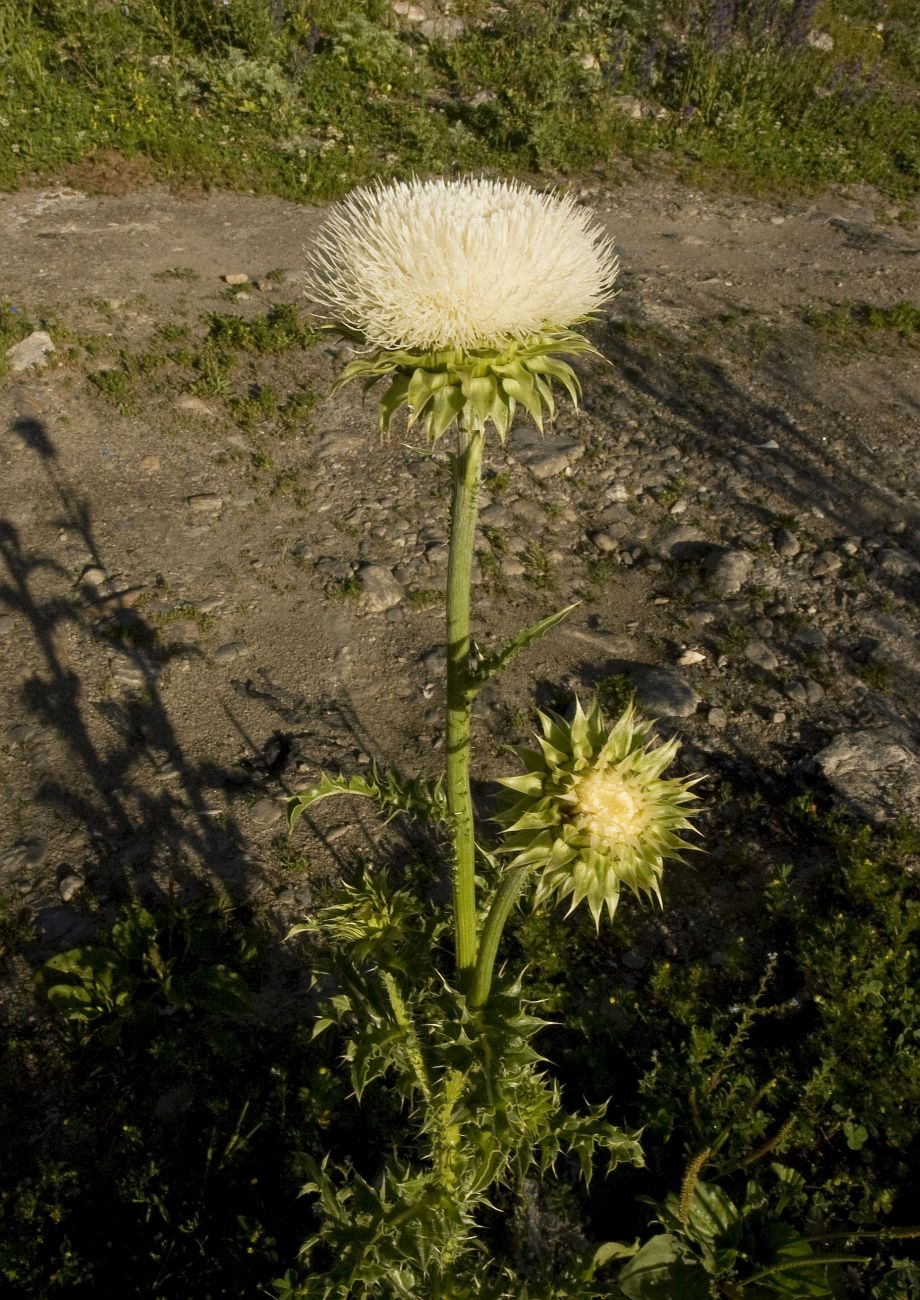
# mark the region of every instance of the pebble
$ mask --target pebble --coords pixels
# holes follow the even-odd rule
[[[159,456],[153,455],[147,455],[140,460],[139,464],[139,468],[146,473],[153,473],[158,472],[161,468],[161,461]]]
[[[710,726],[717,729],[722,729],[727,725],[728,717],[724,708],[716,706],[709,709],[707,716],[707,721]]]
[[[7,349],[5,354],[10,364],[10,369],[15,372],[26,370],[33,366],[46,366],[52,353],[57,350],[48,332],[39,330],[32,333]]]
[[[876,561],[880,569],[887,574],[898,577],[913,577],[920,571],[920,562],[913,555],[899,547],[887,547],[878,551]]]
[[[689,649],[683,652],[677,659],[678,666],[693,666],[705,662],[707,656],[702,652],[697,650]]]
[[[773,544],[777,554],[784,558],[793,558],[801,552],[801,544],[796,536],[786,528],[781,528],[773,535]]]
[[[600,552],[609,554],[619,550],[620,537],[614,529],[592,531],[589,535],[589,539]]]
[[[525,466],[536,479],[543,480],[563,473],[585,452],[582,444],[569,439],[551,438],[543,438],[538,430],[522,429],[514,445],[514,453],[519,462]]]
[[[360,566],[356,575],[361,588],[360,604],[367,613],[382,613],[388,611],[401,603],[405,594],[404,589],[389,569],[379,565],[367,564]]]
[[[220,510],[223,506],[223,498],[215,493],[200,493],[186,497],[187,504],[192,511],[203,513],[212,513]]]
[[[675,559],[680,560],[697,558],[712,549],[711,544],[707,542],[703,533],[695,527],[684,525],[664,532],[656,537],[653,547],[655,554],[664,559]]]
[[[58,882],[58,892],[63,902],[68,903],[85,887],[85,878],[81,873],[71,870],[65,870],[60,876]]]
[[[840,555],[832,551],[824,550],[817,553],[811,567],[811,575],[816,578],[836,575],[840,571],[843,561]]]
[[[812,678],[805,676],[793,677],[787,684],[784,693],[791,701],[802,706],[812,706],[821,702],[825,694],[823,687]]]
[[[249,278],[248,274],[241,272],[226,273],[221,277],[227,285],[235,287],[249,283]]]
[[[901,727],[892,725],[874,730],[861,730],[837,735],[828,746],[815,755],[815,762],[824,777],[860,818],[880,827],[904,812],[915,820],[920,819],[920,758]]]
[[[248,653],[248,648],[242,641],[233,641],[225,644],[214,650],[212,657],[215,663],[225,665],[234,662],[241,657]]]
[[[757,667],[767,671],[775,669],[779,663],[779,658],[765,642],[760,640],[751,640],[744,647],[744,656]]]
[[[700,697],[679,673],[667,668],[645,665],[627,665],[625,670],[633,684],[644,710],[653,717],[687,717],[695,713]]]
[[[269,797],[264,797],[255,801],[250,808],[250,817],[258,826],[269,827],[281,820],[284,810],[284,805],[282,801]]]
[[[174,409],[208,418],[215,418],[217,412],[200,398],[192,394],[184,394],[174,401]]]
[[[748,580],[753,566],[752,556],[746,551],[734,549],[719,549],[707,557],[703,566],[703,572],[709,586],[716,595],[725,597],[737,594]]]

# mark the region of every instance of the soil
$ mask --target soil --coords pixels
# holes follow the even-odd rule
[[[9,957],[13,973],[89,936],[130,896],[150,902],[218,886],[285,923],[304,915],[322,882],[403,841],[357,799],[320,804],[289,841],[282,821],[283,798],[313,781],[319,769],[366,771],[370,760],[411,773],[438,769],[442,754],[443,590],[449,475],[446,452],[377,439],[375,403],[350,390],[328,395],[347,353],[329,340],[274,356],[239,352],[229,392],[195,396],[181,361],[137,372],[120,406],[102,388],[126,356],[164,349],[163,328],[183,324],[200,339],[211,311],[252,318],[278,303],[304,304],[295,278],[322,212],[275,199],[223,194],[183,199],[154,186],[106,197],[64,187],[0,196],[5,300],[56,342],[48,363],[1,379],[0,771],[6,814],[0,827],[0,894],[25,917],[26,940]],[[619,244],[622,290],[591,333],[610,363],[585,363],[581,412],[562,407],[542,444],[521,423],[489,457],[474,617],[480,645],[491,647],[570,599],[583,600],[566,624],[522,654],[478,702],[476,767],[483,780],[512,763],[500,746],[527,737],[534,700],[563,707],[572,690],[614,692],[621,675],[683,743],[682,768],[707,771],[711,824],[731,825],[740,805],[718,795],[720,779],[778,800],[812,785],[881,825],[902,809],[915,815],[918,708],[917,594],[920,587],[920,353],[889,331],[866,331],[843,350],[804,323],[805,314],[848,299],[883,307],[920,298],[920,234],[885,217],[870,194],[771,204],[693,192],[659,180],[637,179],[614,191],[583,192]],[[819,756],[833,738],[892,737],[905,757],[855,790],[823,772]],[[309,413],[287,425],[268,409],[242,420],[234,398],[256,399],[266,389],[315,400]],[[719,847],[711,843],[699,871],[719,874]],[[231,302],[224,275],[252,277]]]

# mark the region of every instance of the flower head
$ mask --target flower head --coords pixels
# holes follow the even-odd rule
[[[331,211],[313,246],[307,284],[317,301],[376,348],[417,350],[503,348],[511,340],[522,340],[548,329],[556,330],[587,317],[610,297],[618,266],[611,242],[594,224],[591,215],[567,195],[542,194],[519,182],[467,178],[459,180],[412,181],[358,189]]]
[[[608,734],[596,700],[586,714],[578,701],[571,724],[553,712],[539,713],[543,737],[538,737],[539,749],[514,748],[526,767],[525,774],[500,780],[506,791],[497,818],[504,831],[501,851],[511,857],[511,866],[533,865],[539,869],[536,899],[571,897],[571,911],[585,899],[597,925],[605,905],[612,918],[623,886],[660,898],[659,885],[665,857],[682,861],[682,852],[691,847],[679,833],[692,828],[686,813],[696,797],[690,790],[699,778],[665,778],[662,774],[678,751],[675,740],[655,746],[650,743],[651,722],[639,720],[630,705]]]
[[[585,338],[568,327],[589,317],[612,295],[618,265],[611,241],[569,195],[542,194],[518,182],[468,178],[460,180],[412,181],[359,189],[332,209],[311,250],[306,278],[307,291],[334,318],[335,326],[371,350],[348,364],[339,382],[361,378],[373,383],[387,375],[393,381],[380,403],[381,427],[385,432],[396,410],[407,405],[411,424],[421,418],[431,442],[459,419],[472,429],[492,420],[503,440],[517,405],[523,405],[541,427],[544,407],[553,413],[552,380],[559,381],[576,402],[580,389],[574,371],[558,356],[594,350]]]

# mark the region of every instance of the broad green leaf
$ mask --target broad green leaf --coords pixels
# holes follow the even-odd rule
[[[137,906],[125,920],[114,925],[111,931],[113,946],[128,959],[140,960],[145,954],[150,944],[156,940],[158,929],[157,923],[149,911]]]
[[[660,1234],[650,1239],[621,1270],[617,1284],[630,1300],[708,1300],[710,1293],[709,1280],[703,1267],[694,1260],[687,1247],[677,1238],[669,1234]]]
[[[216,1014],[228,1016],[246,1016],[252,1011],[252,997],[250,989],[240,974],[222,963],[203,967],[196,971],[187,982],[187,997],[190,1002]]]

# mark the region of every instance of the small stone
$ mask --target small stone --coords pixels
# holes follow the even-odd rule
[[[522,430],[520,439],[514,449],[517,458],[537,479],[542,480],[563,473],[570,468],[573,462],[584,454],[584,446],[570,439],[542,438],[538,431]]]
[[[833,552],[825,550],[817,553],[811,567],[811,576],[818,577],[833,576],[839,572],[843,563],[841,556]]]
[[[222,607],[225,603],[225,598],[221,596],[212,596],[199,601],[196,606],[200,613],[205,614],[212,614]]]
[[[526,572],[525,566],[515,557],[511,555],[505,555],[501,557],[500,565],[501,571],[503,576],[509,578],[523,576]]]
[[[15,618],[11,615],[0,615],[0,636],[10,635],[15,630]]]
[[[58,881],[58,892],[63,902],[68,903],[82,890],[86,882],[83,875],[75,871],[67,870],[60,877]]]
[[[744,646],[744,656],[756,666],[766,671],[774,670],[779,664],[778,656],[774,652],[763,640],[751,640]]]
[[[773,710],[768,717],[772,725],[783,725],[786,721],[786,713],[781,710]]]
[[[251,818],[257,825],[267,827],[275,824],[281,819],[283,812],[283,802],[268,796],[255,801],[250,810]]]
[[[774,548],[782,558],[793,558],[801,552],[801,544],[796,536],[786,528],[780,528],[774,535],[773,540]]]
[[[920,759],[900,727],[890,726],[874,730],[867,730],[838,735],[829,745],[815,756],[815,762],[825,778],[843,799],[863,818],[878,826],[891,821],[903,812],[916,820],[920,812]]]
[[[656,537],[653,547],[655,554],[662,559],[697,559],[712,549],[701,531],[695,527],[684,525],[667,531]]]
[[[606,492],[606,499],[612,503],[624,503],[629,500],[629,494],[628,490],[624,484],[620,482],[616,482],[609,487]]]
[[[276,288],[273,281],[265,279],[261,279],[255,282],[255,287],[262,292],[268,292]]]
[[[796,644],[804,646],[811,650],[821,651],[827,648],[828,640],[826,635],[821,629],[808,626],[802,626],[797,629],[792,639]]]
[[[734,549],[719,549],[705,559],[703,571],[708,584],[715,594],[723,597],[737,594],[749,578],[753,564],[752,556],[746,551]]]
[[[162,637],[163,641],[172,645],[190,645],[195,643],[200,639],[201,630],[197,622],[192,619],[181,619],[171,623],[163,630]]]
[[[80,579],[81,582],[93,588],[97,589],[103,586],[108,580],[108,575],[104,569],[98,566],[89,566],[83,570]]]
[[[367,564],[361,566],[356,575],[361,588],[361,605],[369,613],[383,613],[399,605],[404,598],[404,589],[395,578],[390,570],[380,565]]]
[[[634,686],[645,711],[653,717],[687,717],[694,713],[699,702],[699,696],[676,671],[666,668],[641,665],[627,665],[626,671]]]
[[[244,285],[249,283],[249,275],[241,272],[225,273],[222,278],[227,285],[234,287]]]
[[[877,553],[876,560],[882,571],[896,577],[911,577],[920,572],[920,561],[904,549],[897,547],[886,547]]]
[[[174,407],[179,410],[206,418],[214,418],[217,413],[200,398],[192,394],[184,394],[175,401]]]
[[[223,645],[217,648],[214,652],[212,657],[215,662],[222,665],[231,663],[248,653],[248,648],[242,641],[234,641]]]
[[[392,7],[394,13],[410,22],[419,23],[426,21],[428,17],[427,13],[424,9],[405,0],[394,0]]]
[[[603,553],[607,554],[615,552],[619,549],[619,539],[611,530],[598,530],[589,534],[589,539],[596,548]]]
[[[676,516],[684,514],[688,508],[688,502],[684,499],[677,499],[670,508],[669,515]]]
[[[790,680],[785,689],[786,696],[793,702],[802,706],[811,706],[820,703],[824,696],[824,691],[820,684],[810,677],[800,676]]]
[[[57,350],[48,332],[39,330],[32,333],[7,349],[5,354],[9,361],[11,370],[15,372],[25,370],[33,366],[44,366],[48,364],[49,354]]]
[[[142,458],[139,464],[139,468],[143,471],[149,473],[154,473],[159,471],[161,467],[161,461],[159,456],[153,455],[149,455]]]
[[[700,664],[706,660],[706,655],[702,652],[697,650],[689,649],[683,652],[677,659],[678,666],[691,666]]]
[[[812,48],[822,51],[827,52],[833,51],[835,44],[833,36],[829,33],[815,29],[811,29],[807,34],[805,39],[807,44]]]
[[[717,706],[710,709],[707,715],[707,721],[710,726],[717,729],[723,729],[727,724],[728,718],[725,709]]]
[[[219,495],[212,493],[201,493],[192,495],[186,498],[187,504],[191,510],[201,513],[212,513],[220,510],[223,505],[223,500]]]

